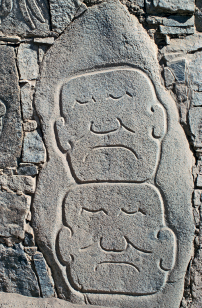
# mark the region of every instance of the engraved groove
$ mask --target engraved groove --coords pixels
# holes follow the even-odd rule
[[[148,250],[142,249],[141,249],[136,246],[125,236],[124,237],[127,242],[129,246],[130,245],[137,250],[143,253],[149,254],[153,252]]]
[[[136,269],[137,272],[140,272],[140,269],[138,267],[131,263],[127,262],[118,262],[114,261],[108,262],[109,261],[104,261],[99,263],[97,263],[99,264],[95,266],[94,271],[97,271],[97,267],[100,265],[105,264],[110,264],[123,265],[131,267]]]
[[[92,213],[97,213],[102,212],[106,215],[108,215],[108,212],[104,209],[102,209],[102,208],[98,210],[94,210],[83,207],[82,208],[81,214],[83,211],[84,211]]]

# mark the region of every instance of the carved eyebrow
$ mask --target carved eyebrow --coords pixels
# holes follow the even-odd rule
[[[83,101],[83,102],[79,100],[76,100],[76,102],[82,105],[85,104],[86,104],[90,101]]]
[[[121,98],[125,95],[130,96],[128,97],[133,97],[132,94],[127,91],[122,95],[118,96],[112,95],[114,94],[109,94],[109,97],[113,99],[116,99],[117,100]]]

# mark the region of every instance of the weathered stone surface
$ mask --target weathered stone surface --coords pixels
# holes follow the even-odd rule
[[[105,307],[90,305],[76,305],[66,301],[57,298],[50,298],[48,299],[28,297],[17,294],[15,294],[0,292],[0,298],[1,308],[53,308],[103,308]],[[110,308],[114,308],[116,307],[110,306]]]
[[[20,1],[14,0],[10,0],[6,1],[2,1],[1,5],[0,18],[0,31],[3,33],[8,35],[13,34],[17,34],[21,36],[32,35],[39,35],[46,32],[50,29],[49,22],[50,17],[49,16],[48,2],[45,0],[36,0],[28,1],[18,0]]]
[[[192,308],[200,308],[202,304],[202,296],[201,298],[202,292],[202,282],[201,278],[202,274],[202,261],[201,250],[200,250],[195,259],[193,265],[191,274],[192,276],[192,287],[193,301],[191,307]]]
[[[183,52],[181,53],[193,52],[201,49],[202,47],[202,34],[198,33],[195,34],[190,36],[188,36],[182,39],[171,39],[170,44],[167,46],[166,46],[161,50],[162,54],[176,53]]]
[[[189,121],[190,129],[192,134],[191,138],[192,136],[193,143],[195,147],[202,147],[202,112],[201,108],[197,107],[193,107],[195,108],[191,108],[189,112]]]
[[[43,44],[48,45],[52,45],[54,42],[54,37],[47,37],[45,38],[34,38],[34,43],[37,44],[41,44],[39,45]]]
[[[164,75],[165,83],[166,87],[168,87],[172,85],[175,81],[175,77],[171,70],[167,67],[164,67]]]
[[[190,16],[176,15],[171,16],[162,18],[162,23],[164,26],[173,27],[194,27],[194,16]]]
[[[66,0],[68,1],[61,0],[57,1],[53,0],[50,0],[50,5],[51,19],[51,23],[54,30],[60,33],[61,32],[66,28],[73,18],[74,17],[82,2],[79,0]]]
[[[74,303],[90,302],[92,304],[129,308],[171,308],[179,308],[183,293],[185,272],[191,256],[194,228],[191,207],[191,199],[193,183],[191,173],[192,157],[185,134],[179,122],[178,110],[174,101],[161,83],[156,47],[135,17],[131,17],[126,8],[117,1],[109,1],[91,7],[72,22],[46,53],[36,93],[35,104],[41,123],[44,141],[47,148],[48,160],[40,174],[33,205],[33,217],[32,221],[37,243],[51,268],[58,294]]]
[[[16,244],[11,247],[6,247],[2,244],[0,244],[0,282],[1,280],[0,289],[1,291],[21,294],[26,296],[30,296],[39,297],[39,289],[36,277],[20,244]],[[2,295],[1,296],[1,305],[3,300]]]
[[[38,48],[36,45],[28,44],[24,43],[19,45],[21,46],[18,48],[18,52],[17,59],[18,66],[20,77],[20,79],[25,80],[29,80],[36,79],[38,76],[39,71],[38,62],[38,53],[37,55]]]
[[[35,269],[38,277],[41,294],[42,297],[46,298],[50,297],[54,297],[55,292],[53,286],[53,282],[49,275],[46,263],[42,254],[43,253],[37,252],[33,257]]]
[[[33,194],[35,191],[35,179],[31,177],[25,176],[24,175],[20,176],[15,175],[9,176],[8,176],[4,174],[2,175],[0,175],[0,184],[14,191],[21,191],[24,193]]]
[[[171,69],[175,76],[177,81],[185,83],[183,82],[185,82],[186,68],[186,61],[185,59],[181,59],[179,60],[170,62],[167,64],[170,69]]]
[[[25,133],[25,135],[23,145],[23,152],[22,161],[25,163],[41,163],[45,161],[45,149],[41,135],[39,131],[37,130],[38,131],[34,131]]]
[[[1,61],[0,70],[0,131],[0,168],[4,168],[8,166],[15,166],[18,158],[20,157],[21,149],[21,139],[22,135],[21,128],[20,100],[20,93],[18,83],[18,78],[16,66],[15,61],[15,55],[14,48],[7,46],[0,46],[0,57]]]
[[[33,114],[32,99],[33,98],[32,95],[31,87],[29,83],[26,83],[22,85],[21,90],[21,102],[22,110],[23,120],[28,120],[32,119]]]
[[[195,28],[193,27],[184,28],[182,27],[175,27],[163,26],[158,27],[160,28],[160,33],[161,33],[165,35],[177,35],[190,34],[194,34],[195,30]]]
[[[177,0],[179,1],[173,0],[146,0],[146,8],[148,13],[153,13],[170,12],[174,12],[172,13],[178,12],[182,12],[193,13],[195,8],[195,1],[193,0]]]
[[[27,122],[23,123],[23,128],[25,132],[30,132],[36,130],[38,125],[36,121],[34,120],[28,120],[30,121],[25,121]]]
[[[187,56],[188,61],[189,65],[189,74],[188,76],[193,89],[197,91],[199,90],[199,88],[202,84],[202,71],[201,67],[202,59],[202,53],[201,51],[194,54]]]
[[[24,229],[25,223],[25,219],[27,215],[29,207],[29,197],[22,195],[18,195],[15,193],[4,191],[0,191],[0,233],[1,241],[4,241],[5,237],[6,239],[11,238],[11,242],[19,239],[23,239],[25,234]]]
[[[192,102],[193,106],[202,106],[202,92],[193,92]]]
[[[196,4],[195,19],[195,23],[197,31],[202,32],[202,1],[200,0],[196,0]]]
[[[34,176],[38,174],[38,170],[36,166],[31,164],[24,164],[22,163],[17,170],[18,175],[21,175]]]

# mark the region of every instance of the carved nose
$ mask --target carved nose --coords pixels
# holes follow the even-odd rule
[[[103,250],[110,252],[120,252],[126,250],[127,246],[127,242],[125,238],[121,235],[114,233],[115,234],[110,234],[106,236],[101,238],[100,241],[100,245]]]
[[[120,122],[115,118],[111,118],[105,117],[107,118],[102,118],[95,121],[91,121],[91,125],[90,130],[94,133],[98,134],[109,133],[118,130],[120,127]]]

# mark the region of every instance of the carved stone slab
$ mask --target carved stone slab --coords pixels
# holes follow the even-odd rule
[[[17,160],[20,156],[21,152],[22,135],[21,130],[21,122],[20,99],[20,92],[18,84],[17,68],[16,68],[14,48],[7,46],[0,46],[0,57],[1,61],[0,70],[0,129],[0,168],[3,168],[16,165]]]
[[[50,31],[49,21],[50,17],[49,15],[48,2],[45,0],[2,0],[0,6],[0,31],[5,34],[16,34],[24,36],[31,33],[34,35],[39,35],[46,31]]]
[[[179,123],[178,111],[174,101],[161,84],[156,48],[136,18],[130,16],[126,9],[117,1],[109,1],[90,8],[72,22],[46,54],[36,94],[35,105],[41,121],[48,161],[40,174],[33,206],[33,224],[37,242],[53,272],[55,284],[60,295],[73,303],[88,303],[99,305],[132,308],[179,308],[183,292],[185,272],[191,256],[194,228],[191,208],[192,180],[191,174],[192,156],[184,132]]]

